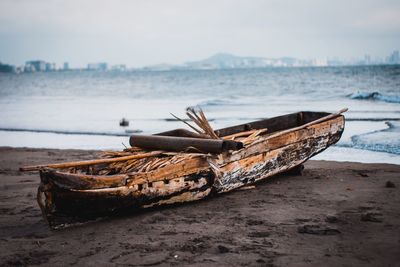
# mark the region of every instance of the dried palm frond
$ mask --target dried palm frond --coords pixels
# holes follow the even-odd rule
[[[201,109],[201,108],[197,107],[197,112],[196,109],[192,107],[188,107],[186,110],[186,115],[195,123],[197,127],[171,113],[173,117],[189,126],[192,129],[199,134],[209,138],[212,139],[220,139],[215,133],[211,126],[210,125],[204,113]]]
[[[186,112],[187,116],[201,128],[204,132],[204,134],[208,135],[210,138],[215,139],[219,139],[219,138],[215,133],[213,129],[210,125],[204,113],[201,108],[197,107],[197,112],[194,107],[187,107]]]
[[[173,117],[180,121],[184,123],[197,132],[197,133],[202,134],[202,131],[201,131],[193,126],[189,123],[182,119],[171,113],[170,113]]]

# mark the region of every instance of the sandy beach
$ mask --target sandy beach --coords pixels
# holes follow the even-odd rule
[[[36,202],[36,192],[39,181],[38,173],[20,173],[19,166],[73,160],[91,159],[97,151],[10,148],[4,147],[0,149],[0,211],[0,265],[33,265],[56,266],[66,265],[133,266],[171,265],[220,266],[396,266],[400,260],[400,165],[378,164],[344,163],[324,161],[307,161],[303,176],[281,175],[259,183],[253,189],[241,190],[194,203],[157,209],[116,218],[111,218],[61,230],[53,231],[49,229]]]

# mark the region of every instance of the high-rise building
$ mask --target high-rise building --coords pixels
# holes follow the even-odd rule
[[[111,70],[116,71],[125,71],[126,69],[126,65],[122,64],[118,64],[120,65],[113,65],[111,68]]]
[[[392,51],[394,52],[388,57],[387,62],[387,63],[392,64],[400,64],[400,59],[399,52],[397,49],[396,51]]]
[[[48,71],[54,71],[56,70],[56,66],[55,63],[46,63],[45,66],[45,70]]]
[[[63,67],[63,69],[64,71],[69,70],[69,63],[68,62],[64,62]]]
[[[26,69],[33,71],[46,71],[46,62],[41,60],[36,60],[32,61],[27,61],[26,64]]]
[[[104,62],[100,62],[102,63],[89,63],[87,67],[88,70],[95,70],[106,71],[108,68],[108,64]]]
[[[12,72],[16,72],[16,67],[11,65],[5,64],[4,64],[0,62],[0,72],[10,73]]]

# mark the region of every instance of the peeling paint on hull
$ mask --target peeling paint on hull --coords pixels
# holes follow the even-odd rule
[[[68,174],[49,169],[44,169],[40,172],[41,184],[38,190],[38,202],[44,216],[52,228],[60,228],[75,222],[107,216],[124,211],[134,211],[140,209],[197,200],[204,198],[216,193],[224,193],[249,184],[265,179],[278,173],[284,172],[303,163],[311,157],[319,153],[339,140],[344,129],[344,116],[338,116],[326,121],[279,136],[263,140],[237,151],[220,155],[217,159],[213,158],[213,167],[203,158],[190,159],[154,172],[135,174],[122,174],[111,177],[91,177],[87,175],[81,179],[76,175]]]

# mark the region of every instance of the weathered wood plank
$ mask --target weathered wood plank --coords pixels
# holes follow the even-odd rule
[[[110,175],[106,176],[96,175],[89,175],[77,174],[61,172],[51,169],[44,169],[40,171],[40,175],[42,179],[46,179],[50,180],[54,183],[59,187],[65,189],[94,189],[109,188],[123,186],[126,184],[126,180],[129,178],[129,174]]]
[[[80,161],[74,162],[59,163],[43,165],[39,165],[22,167],[21,166],[20,171],[37,171],[44,168],[57,168],[61,169],[63,168],[78,167],[94,165],[106,163],[112,163],[130,160],[135,159],[139,159],[158,156],[164,153],[163,151],[153,151],[146,153],[127,156],[121,157],[109,158],[105,158],[93,160]]]
[[[255,144],[249,146],[239,151],[235,151],[230,154],[223,154],[218,161],[217,161],[219,165],[223,165],[232,162],[254,155],[268,151],[274,150],[292,143],[297,142],[303,139],[308,138],[315,136],[327,134],[335,134],[339,132],[343,131],[344,125],[344,119],[342,115],[336,118],[316,125],[310,126],[304,129],[298,130],[290,133],[283,136],[278,136],[267,140],[263,140]]]
[[[234,134],[239,132],[252,130],[259,129],[268,128],[270,133],[290,128],[298,126],[297,115],[299,113],[295,113],[262,120],[252,122],[216,130],[219,136],[221,137]]]
[[[228,164],[221,169],[221,176],[216,178],[215,186],[217,192],[221,193],[230,191],[247,184],[253,183],[294,167],[304,162],[312,156],[325,149],[331,137],[328,135],[311,138],[295,143],[264,153],[245,158]]]
[[[183,161],[177,164],[172,164],[160,169],[153,171],[141,173],[137,173],[129,174],[129,178],[126,183],[127,187],[136,184],[141,184],[145,183],[158,181],[169,180],[205,170],[205,169],[209,169],[209,165],[205,157],[196,157],[188,160]]]
[[[101,216],[107,216],[114,212],[134,210],[147,207],[178,202],[187,202],[197,200],[205,197],[211,193],[214,175],[211,171],[205,171],[198,174],[194,177],[190,175],[174,179],[166,183],[161,181],[159,182],[139,185],[87,190],[66,190],[58,188],[53,184],[49,184],[39,187],[38,194],[38,202],[46,219],[52,228],[57,228],[64,218],[73,217],[89,218]],[[163,183],[162,186],[156,183]]]

